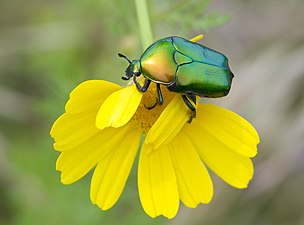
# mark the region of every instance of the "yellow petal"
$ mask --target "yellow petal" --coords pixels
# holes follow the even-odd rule
[[[90,195],[92,203],[98,205],[102,210],[106,210],[112,207],[116,202],[120,196],[124,187],[130,172],[140,142],[141,132],[134,130],[131,128],[123,138],[115,144],[115,149],[99,162],[94,172],[91,184],[91,190]]]
[[[116,127],[114,128],[120,127],[124,125],[129,121],[136,111],[138,107],[142,97],[142,93],[138,91],[135,85],[132,85],[115,92],[108,97],[99,109],[96,120],[96,125],[99,129],[103,129],[106,127]]]
[[[112,128],[108,128],[101,131],[89,138],[85,141],[79,145],[68,151],[65,151],[61,153],[57,160],[56,167],[57,170],[62,172],[61,175],[61,179],[62,183],[67,184],[73,183],[81,178],[86,174],[104,157],[124,138],[128,131],[128,127],[124,127],[119,129]]]
[[[82,143],[100,131],[95,125],[96,111],[91,112],[90,111],[86,112],[73,114],[69,113],[65,113],[56,120],[51,130],[51,135],[55,141],[54,148],[59,151],[64,151],[75,148],[78,145]]]
[[[173,165],[172,162],[169,151],[167,147],[162,146],[159,150],[153,153],[148,155],[146,151],[151,151],[147,147],[143,147],[140,154],[138,169],[138,184],[140,199],[145,212],[150,216],[154,218],[160,215],[163,215],[168,218],[173,218],[176,214],[178,210],[179,204],[179,197],[177,183]]]
[[[200,158],[197,152],[190,141],[187,136],[180,132],[176,137],[170,144],[170,151],[177,179],[178,186],[180,199],[182,200],[185,205],[191,208],[195,208],[199,203],[208,203],[211,201],[213,194],[213,186],[212,181],[206,168]]]
[[[197,111],[197,120],[200,124],[203,130],[211,135],[215,138],[222,143],[240,154],[250,157],[254,157],[257,152],[257,145],[259,142],[259,138],[257,133],[253,126],[243,118],[235,113],[224,108],[208,104],[202,104]]]
[[[56,120],[52,127],[50,134],[55,140],[54,148],[59,151],[63,151],[75,148],[75,147],[94,135],[99,132],[95,125],[96,116],[99,108],[104,100],[113,92],[121,88],[120,86],[115,84],[104,81],[98,80],[91,80],[82,83],[73,90],[70,95],[70,98],[66,105],[66,112]]]
[[[151,145],[150,152],[158,148],[163,145],[170,143],[171,141],[182,128],[189,119],[189,110],[183,101],[180,95],[176,95],[173,99],[168,105],[154,124],[148,133],[145,140],[145,144]]]
[[[188,137],[191,141],[199,153],[202,159],[207,165],[213,171],[220,177],[229,184],[237,188],[246,188],[253,175],[253,166],[251,160],[247,157],[243,156],[232,150],[226,145],[219,141],[213,136],[203,130],[199,123],[195,119],[190,125],[184,127],[183,131]]]
[[[202,39],[204,36],[203,34],[200,34],[190,40],[192,42],[196,42]]]
[[[101,105],[102,103],[109,95],[118,90],[122,88],[119,85],[109,82],[101,80],[90,80],[82,83],[75,88],[70,94],[70,98],[66,105],[65,110],[66,112],[71,113],[76,113],[83,112],[89,110],[96,110],[96,112]]]

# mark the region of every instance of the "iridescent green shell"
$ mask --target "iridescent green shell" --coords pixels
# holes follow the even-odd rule
[[[175,49],[170,39],[166,38],[158,41],[151,45],[143,54],[140,59],[142,72],[143,75],[148,78],[155,82],[165,84],[169,84],[174,81],[177,68],[178,65],[175,62],[173,57],[174,55]]]
[[[187,40],[176,36],[162,39],[151,45],[143,54],[140,59],[142,74],[147,78],[157,83],[165,84],[170,91],[181,93],[198,95],[208,97],[221,97],[227,95],[230,89],[233,75],[228,66],[228,59],[223,54],[199,44]]]

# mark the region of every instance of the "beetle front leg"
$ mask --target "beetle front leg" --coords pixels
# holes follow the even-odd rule
[[[185,103],[191,111],[190,118],[188,121],[188,123],[191,123],[194,117],[195,119],[196,117],[196,109],[195,107],[190,101],[186,95],[182,95],[182,97]]]
[[[138,91],[142,92],[146,92],[151,82],[151,80],[147,79],[145,81],[144,85],[142,86],[137,82],[136,77],[135,75],[133,78],[133,80],[134,82],[138,90]]]

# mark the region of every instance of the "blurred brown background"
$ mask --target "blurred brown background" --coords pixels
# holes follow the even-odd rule
[[[206,36],[199,42],[224,53],[229,57],[231,67],[235,75],[232,90],[228,97],[210,101],[215,104],[222,105],[238,113],[250,121],[258,129],[261,139],[258,155],[254,158],[255,168],[255,175],[247,190],[238,190],[229,186],[214,175],[215,195],[210,205],[200,205],[197,209],[181,208],[176,218],[170,221],[163,218],[151,219],[143,211],[139,202],[136,184],[136,164],[134,168],[122,196],[116,205],[106,213],[91,204],[89,196],[90,175],[72,185],[65,186],[59,182],[59,173],[55,171],[55,161],[58,154],[53,150],[49,130],[53,122],[63,111],[69,92],[79,83],[88,79],[105,79],[123,84],[120,79],[127,63],[117,57],[117,52],[122,52],[133,58],[138,58],[142,51],[139,38],[134,3],[126,0],[106,1],[77,0],[73,1],[27,0],[0,0],[0,225],[71,224],[137,224],[258,225],[304,225],[304,28],[304,0],[281,1],[243,0],[221,1],[167,1],[155,0],[148,1],[153,30],[156,39],[166,36],[177,35],[190,38],[202,32]]]

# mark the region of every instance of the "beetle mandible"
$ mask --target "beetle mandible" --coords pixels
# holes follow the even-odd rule
[[[163,99],[160,84],[165,85],[169,91],[180,93],[185,103],[192,112],[190,120],[195,117],[196,110],[195,106],[196,102],[196,96],[202,97],[217,98],[225,96],[229,93],[233,76],[234,76],[229,67],[227,57],[220,53],[198,43],[176,36],[172,36],[158,40],[147,48],[138,60],[130,60],[124,55],[118,52],[118,56],[126,59],[130,63],[125,72],[125,76],[121,79],[128,80],[132,78],[137,88],[141,92],[146,92],[151,82],[155,82],[157,86],[158,100],[158,104],[162,105]],[[136,80],[140,75],[144,76],[145,80],[143,86]]]

